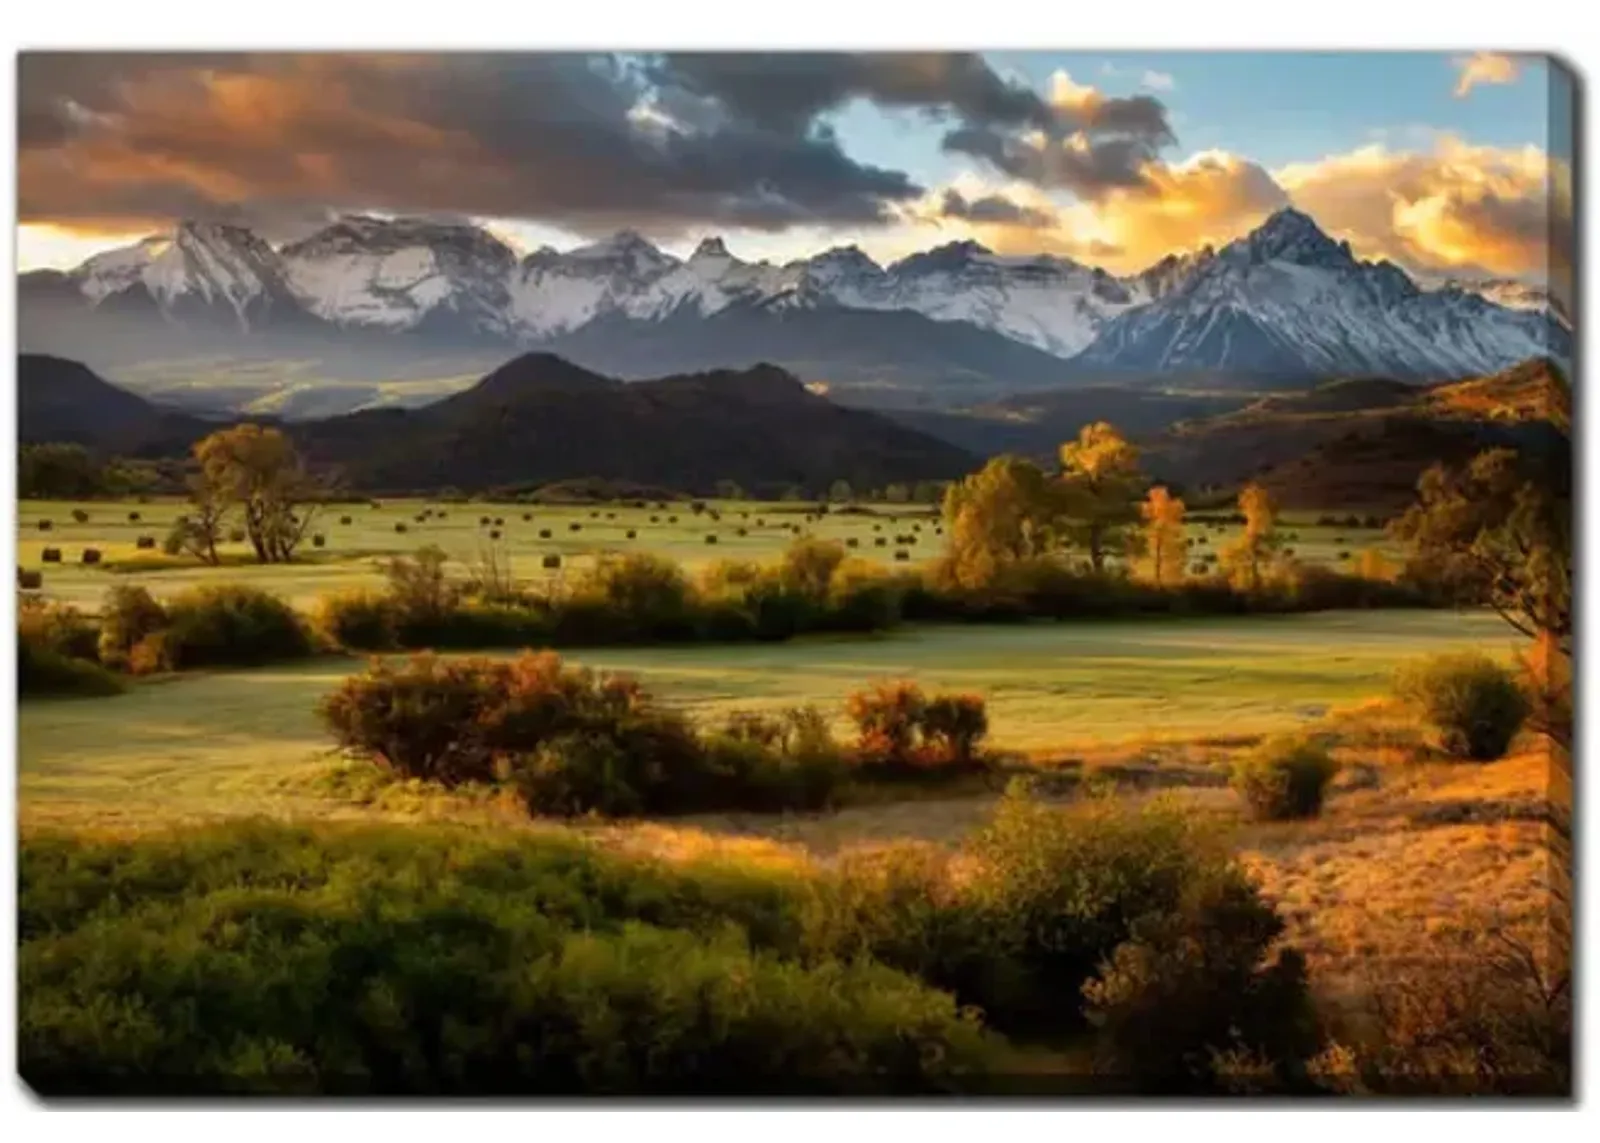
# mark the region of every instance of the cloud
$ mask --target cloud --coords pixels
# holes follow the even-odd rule
[[[1520,70],[1517,61],[1507,54],[1488,52],[1477,52],[1469,57],[1459,58],[1454,62],[1459,74],[1454,94],[1456,98],[1465,98],[1475,86],[1482,84],[1511,84],[1517,80]]]
[[[1050,226],[1053,221],[1053,214],[1045,209],[1022,205],[1003,194],[993,193],[970,199],[955,187],[945,189],[940,200],[938,214],[941,218],[962,220],[980,224],[1024,227],[1034,229]]]
[[[626,225],[664,236],[710,224],[773,230],[799,224],[871,227],[890,221],[894,203],[913,199],[922,190],[906,174],[855,160],[827,128],[784,117],[751,117],[714,99],[654,82],[624,58],[570,54],[173,56],[29,53],[22,58],[19,127],[19,214],[22,222],[47,221],[112,232],[189,216],[292,220],[344,209],[534,218],[594,232]]]
[[[1165,73],[1153,70],[1145,70],[1141,75],[1140,84],[1148,90],[1169,92],[1176,88],[1176,81],[1170,73]]]
[[[1348,238],[1356,252],[1367,257],[1386,257],[1414,269],[1465,274],[1526,276],[1548,281],[1554,293],[1570,294],[1571,252],[1574,240],[1571,169],[1535,147],[1507,148],[1473,145],[1450,135],[1440,135],[1428,150],[1392,151],[1379,144],[1280,169],[1273,174],[1297,204],[1336,237]]]
[[[1002,174],[1047,188],[1065,190],[1091,201],[1120,190],[1134,189],[1147,184],[1146,168],[1157,160],[1160,149],[1176,142],[1163,104],[1152,96],[1108,97],[1094,87],[1078,83],[1064,70],[1052,75],[1049,102],[1053,114],[1049,124],[1018,129],[994,125],[969,124],[948,132],[941,143],[944,151],[976,158]]]

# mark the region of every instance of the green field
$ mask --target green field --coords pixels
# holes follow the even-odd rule
[[[139,536],[153,537],[158,546],[185,505],[172,498],[145,503],[26,501],[19,504],[17,565],[44,571],[43,595],[89,609],[97,607],[108,585],[135,581],[164,597],[203,582],[238,582],[269,589],[304,609],[322,595],[347,587],[379,585],[382,560],[432,543],[444,549],[462,573],[491,548],[507,559],[518,580],[540,580],[553,574],[542,567],[546,555],[561,555],[564,573],[581,569],[602,551],[650,550],[693,569],[718,558],[774,559],[793,538],[795,524],[808,536],[857,542],[853,554],[892,566],[897,549],[913,564],[937,556],[943,545],[933,508],[876,504],[868,513],[831,513],[820,520],[806,521],[809,505],[710,501],[720,520],[693,513],[685,502],[641,509],[621,505],[573,506],[473,503],[447,505],[421,500],[330,506],[319,510],[313,530],[325,535],[325,548],[303,547],[304,561],[282,567],[250,563],[247,544],[222,545],[227,567],[213,568],[136,549]],[[1301,560],[1341,567],[1367,546],[1397,557],[1399,553],[1378,530],[1321,527],[1292,516],[1283,521],[1288,545]],[[1231,539],[1236,529],[1194,524],[1188,530],[1198,553],[1218,550]],[[100,549],[104,565],[85,567],[81,562],[84,548]],[[47,546],[61,549],[62,564],[44,564],[41,554]],[[504,520],[499,541],[489,539],[495,517]],[[87,523],[74,523],[73,509],[88,512]],[[425,508],[446,514],[418,521]],[[912,536],[912,544],[895,544],[895,536]],[[50,532],[38,530],[43,520],[51,522]]]
[[[1140,739],[1251,734],[1290,727],[1383,691],[1396,662],[1428,652],[1472,647],[1509,657],[1514,645],[1504,624],[1488,614],[1384,611],[1245,618],[1031,625],[1024,627],[921,627],[878,638],[804,639],[791,644],[608,650],[571,656],[595,667],[633,672],[660,696],[703,716],[808,701],[836,714],[846,693],[875,677],[914,677],[927,688],[972,690],[985,694],[997,747],[1067,755],[1076,746]],[[108,699],[28,702],[19,709],[20,802],[25,813],[77,820],[168,818],[320,809],[296,778],[326,758],[330,743],[312,712],[317,699],[362,664],[349,658],[325,658],[273,669],[188,675],[135,686],[128,694]]]

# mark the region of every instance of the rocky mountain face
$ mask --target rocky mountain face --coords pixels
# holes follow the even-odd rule
[[[1532,356],[1571,357],[1571,325],[1520,283],[1448,283],[1427,290],[1390,262],[1361,262],[1302,213],[1286,209],[1226,248],[1170,255],[1138,274],[1122,278],[1065,258],[1001,256],[973,242],[952,243],[882,266],[853,246],[784,264],[742,261],[713,237],[681,260],[630,231],[563,253],[546,247],[523,257],[482,228],[465,224],[352,216],[278,250],[242,227],[196,223],[93,258],[71,272],[23,275],[19,327],[23,349],[74,354],[114,378],[144,385],[137,366],[240,353],[262,363],[298,356],[328,362],[327,377],[360,400],[360,384],[395,379],[411,362],[429,361],[429,377],[476,374],[485,362],[528,347],[554,350],[586,366],[629,378],[772,361],[865,403],[945,405],[1024,391],[1150,375],[1220,374],[1282,386],[1359,373],[1432,380],[1491,372]]]

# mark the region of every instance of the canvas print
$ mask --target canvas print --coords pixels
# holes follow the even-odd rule
[[[973,1097],[1571,1096],[1572,398],[1575,365],[1573,76],[1556,57],[1496,52],[1015,52],[22,53],[18,58],[16,456],[18,1071],[36,1096]]]

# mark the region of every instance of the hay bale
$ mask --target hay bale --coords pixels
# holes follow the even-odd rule
[[[71,513],[73,519],[76,523],[81,524],[87,523],[90,518],[88,512],[82,509],[74,508]]]
[[[499,529],[492,529],[489,533],[489,537],[491,541],[497,541],[501,539],[502,533]]]
[[[491,522],[491,517],[486,515],[480,517],[479,524],[482,527],[490,526]]]
[[[408,530],[408,526],[403,522],[396,522],[394,525],[394,530],[396,533],[405,534]]]
[[[155,548],[156,544],[155,537],[147,535],[141,535],[136,538],[136,549],[141,550],[150,550]]]
[[[532,520],[532,512],[523,512],[522,514],[522,518],[526,523]]]
[[[649,522],[653,524],[657,524],[661,521],[659,515],[650,515]]]
[[[666,521],[670,524],[676,524],[678,521],[678,517],[675,515],[669,515]]]
[[[247,534],[245,530],[241,528],[233,528],[228,534],[228,541],[234,543],[241,543],[245,542],[247,538]],[[401,525],[398,530],[405,531],[404,525]]]
[[[880,547],[887,547],[887,538],[880,536],[874,539],[875,546]]]
[[[326,546],[326,536],[321,533],[317,533],[312,536],[313,547],[318,548],[322,548]]]
[[[748,529],[742,526],[741,526],[736,529],[736,534],[741,537],[748,535]]]
[[[496,528],[503,528],[504,524],[504,520],[503,517],[495,517],[493,521],[493,526]]]
[[[42,571],[25,569],[18,567],[18,588],[25,590],[37,590],[42,588],[43,579]]]
[[[626,538],[631,540],[636,538],[637,534],[636,530],[630,528],[626,533]]]
[[[559,554],[548,554],[543,557],[542,566],[546,569],[558,569],[561,565],[561,558]]]
[[[62,551],[58,548],[44,548],[41,554],[42,563],[54,563],[58,564],[62,562]]]
[[[139,522],[141,519],[141,514],[136,511],[130,511],[128,514],[128,520],[131,522]]]
[[[552,538],[552,533],[550,529],[546,528],[547,529],[541,529],[538,534],[540,539],[548,539]]]
[[[896,550],[894,554],[894,559],[897,561],[908,561],[910,558],[910,554],[907,550]]]
[[[53,522],[48,519],[40,519],[37,524],[38,531],[47,532],[53,530]]]
[[[705,544],[714,544],[718,543],[718,537],[713,533],[705,535]]]
[[[353,517],[346,515],[340,517],[339,522],[341,525],[348,526],[353,523]]]
[[[847,547],[852,548],[858,547],[860,541],[855,537],[851,537],[846,540]]]
[[[573,522],[569,524],[569,531],[574,532],[579,532],[582,528],[582,524],[578,522]]]
[[[85,548],[81,555],[81,561],[83,565],[99,565],[103,556],[99,549],[89,548]]]

